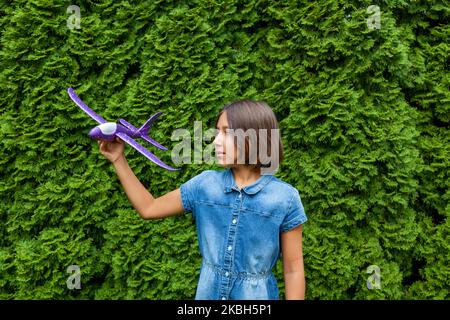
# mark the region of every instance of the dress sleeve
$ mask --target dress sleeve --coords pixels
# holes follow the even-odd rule
[[[192,212],[195,219],[195,205],[197,198],[198,188],[201,187],[203,178],[204,178],[206,171],[204,171],[199,174],[191,178],[191,179],[180,185],[180,190],[182,202],[184,209],[186,213]]]
[[[287,213],[280,227],[280,232],[286,232],[302,224],[308,220],[303,207],[299,193],[296,188],[290,202]]]

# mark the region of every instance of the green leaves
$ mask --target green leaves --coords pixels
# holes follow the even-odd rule
[[[442,1],[405,3],[390,2],[380,5],[381,29],[369,30],[366,23],[368,2],[304,1],[264,1],[244,3],[234,0],[197,2],[195,6],[175,3],[111,1],[81,5],[80,30],[67,28],[67,2],[35,0],[0,6],[0,152],[0,299],[193,299],[201,263],[194,223],[190,214],[151,222],[142,220],[130,204],[111,165],[99,153],[97,144],[86,135],[96,123],[84,114],[67,96],[66,89],[73,86],[84,102],[111,122],[123,118],[138,127],[155,112],[164,112],[149,134],[171,150],[176,142],[170,139],[173,130],[184,128],[193,134],[194,121],[203,121],[203,129],[213,128],[219,109],[232,101],[246,98],[267,101],[278,117],[286,157],[276,176],[298,188],[309,221],[304,226],[303,246],[308,299],[447,299],[449,286],[450,140],[449,11]],[[168,193],[209,165],[187,165],[182,175],[160,169],[129,147],[125,153],[134,172],[155,197]],[[381,272],[381,289],[369,289],[367,267],[376,264]],[[70,265],[80,266],[81,290],[67,288]],[[285,292],[280,259],[274,268],[282,299]],[[169,153],[149,147],[161,159],[170,164]]]

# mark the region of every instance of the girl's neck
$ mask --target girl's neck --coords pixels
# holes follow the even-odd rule
[[[261,175],[259,167],[258,169],[253,169],[253,170],[247,167],[240,165],[242,166],[236,166],[231,168],[231,171],[233,175],[235,181],[238,187],[241,189],[246,186],[252,184],[258,180]]]

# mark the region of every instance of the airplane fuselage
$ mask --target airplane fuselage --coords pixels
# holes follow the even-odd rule
[[[110,122],[106,122],[95,127],[89,132],[89,136],[93,139],[109,141],[113,141],[114,140],[117,133],[122,132],[130,136],[131,137],[135,137],[135,132],[118,123]]]

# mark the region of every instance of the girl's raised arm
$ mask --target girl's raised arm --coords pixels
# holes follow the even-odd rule
[[[154,198],[150,192],[145,188],[135,175],[129,166],[125,156],[114,163],[114,167],[121,183],[124,188],[128,198],[133,206],[143,219],[158,219],[181,214],[184,212],[180,190],[178,188],[158,198]]]
[[[124,147],[124,142],[117,138],[116,141],[112,142],[103,141],[99,143],[100,151],[113,165],[121,183],[129,200],[135,209],[143,219],[157,219],[181,214],[185,211],[182,203],[181,194],[179,189],[174,190],[160,197],[155,199],[152,195],[138,179],[130,167],[123,153]]]
[[[183,208],[180,189],[178,188],[162,196],[155,199],[150,206],[149,205],[145,211],[144,209],[144,214],[142,217],[145,219],[158,219],[181,214],[184,212],[184,208]]]

